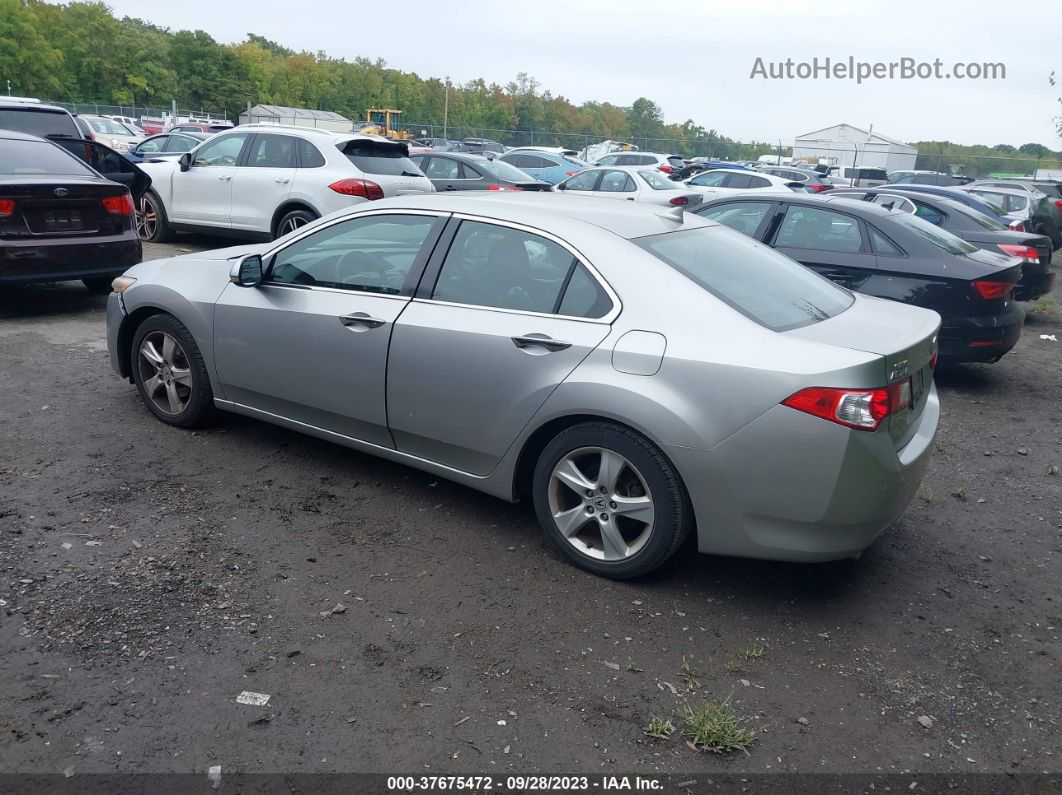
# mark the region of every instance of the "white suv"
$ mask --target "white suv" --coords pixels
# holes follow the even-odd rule
[[[667,174],[685,167],[685,162],[681,156],[639,151],[633,152],[614,152],[604,155],[592,164],[596,166],[655,166]]]
[[[248,124],[215,135],[174,162],[144,162],[141,166],[152,178],[152,188],[143,196],[137,217],[141,239],[156,242],[171,240],[175,231],[204,231],[254,239],[275,239],[319,217],[359,202],[435,190],[430,182],[407,156],[407,146],[379,136],[328,132],[311,128],[265,124]]]

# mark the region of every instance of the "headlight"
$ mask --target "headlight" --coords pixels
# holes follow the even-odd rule
[[[128,149],[129,145],[128,143],[119,139],[112,139],[112,148],[117,151],[124,151]]]
[[[123,275],[116,278],[112,281],[112,291],[118,294],[122,293],[137,281],[135,277]]]

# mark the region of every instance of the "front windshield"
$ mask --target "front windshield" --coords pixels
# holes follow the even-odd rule
[[[101,118],[96,118],[92,119],[88,119],[90,125],[96,132],[111,135],[130,135],[131,133],[120,124],[109,119]]]

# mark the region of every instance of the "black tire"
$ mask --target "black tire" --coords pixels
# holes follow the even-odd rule
[[[143,195],[138,203],[137,214],[137,233],[143,242],[162,243],[172,242],[175,238],[175,232],[169,225],[164,206],[162,202],[154,192],[149,190]]]
[[[307,210],[297,209],[286,213],[279,219],[273,232],[273,238],[274,240],[285,235],[306,224],[316,220],[319,216]]]
[[[98,277],[96,278],[88,278],[82,279],[83,284],[91,293],[98,294],[103,294],[111,292],[112,277]]]
[[[145,405],[162,422],[179,427],[190,428],[203,425],[213,416],[214,410],[212,390],[204,360],[194,339],[184,325],[171,315],[157,314],[149,317],[139,326],[133,336],[129,352],[131,370],[136,387]],[[142,344],[148,336],[158,339],[160,335],[170,335],[178,344],[182,351],[174,356],[176,364],[187,370],[191,381],[190,386],[174,383],[174,387],[184,402],[183,410],[172,412],[164,411],[149,394],[145,382],[145,371],[153,367],[140,353]],[[163,391],[168,391],[164,384]]]
[[[570,562],[597,575],[619,580],[635,578],[648,574],[662,565],[677,551],[687,537],[693,523],[693,514],[686,491],[676,470],[659,449],[641,435],[627,428],[603,421],[579,424],[560,432],[543,450],[534,469],[532,489],[536,514],[546,535]],[[563,458],[584,448],[599,448],[619,454],[637,470],[653,503],[654,515],[648,538],[635,553],[621,560],[611,561],[596,558],[582,552],[562,534],[555,521],[550,506],[550,483],[553,470]],[[592,533],[595,518],[591,516],[589,527]]]

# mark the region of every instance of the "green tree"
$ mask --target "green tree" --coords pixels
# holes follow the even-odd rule
[[[9,80],[12,92],[18,95],[31,95],[48,97],[62,94],[63,88],[60,76],[63,65],[62,51],[41,32],[41,21],[38,4],[24,2],[20,0],[0,0],[0,84],[5,90]]]

